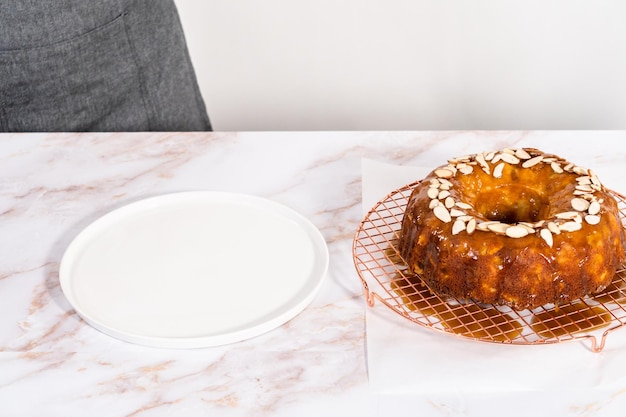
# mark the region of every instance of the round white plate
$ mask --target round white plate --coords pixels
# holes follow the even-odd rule
[[[328,269],[328,248],[319,230],[303,216],[284,206],[263,198],[231,193],[197,191],[168,194],[139,201],[108,213],[84,229],[67,248],[60,266],[60,281],[63,292],[77,313],[92,326],[111,336],[127,341],[148,346],[180,348],[208,347],[230,343],[253,337],[280,326],[301,312],[312,300],[318,291]]]

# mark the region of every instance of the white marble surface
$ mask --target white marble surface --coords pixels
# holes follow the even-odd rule
[[[60,134],[2,134],[0,142],[0,416],[155,416],[180,415],[261,416],[355,415],[370,416],[398,414],[398,403],[374,391],[368,382],[365,328],[365,304],[351,253],[352,238],[361,219],[361,158],[365,157],[389,163],[434,166],[452,156],[509,146],[536,146],[594,169],[610,188],[625,174],[620,164],[626,162],[626,132],[553,132],[355,132]],[[112,209],[149,196],[183,190],[216,190],[248,193],[272,199],[303,213],[321,230],[330,248],[330,269],[325,284],[311,305],[289,323],[259,337],[227,346],[190,350],[173,350],[149,348],[122,342],[100,333],[79,319],[63,296],[58,283],[58,265],[66,247],[82,228]],[[436,392],[412,397],[423,415],[474,415],[481,410],[476,398],[459,408],[458,392]],[[571,399],[570,415],[608,415],[599,398],[595,405]]]

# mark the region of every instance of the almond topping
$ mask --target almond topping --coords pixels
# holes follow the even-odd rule
[[[555,162],[552,162],[551,165],[551,167],[555,173],[563,173],[563,170],[559,164]]]
[[[539,163],[543,160],[543,156],[541,155],[534,157],[525,161],[522,165],[523,168],[529,168]]]
[[[463,202],[456,202],[456,206],[462,209],[464,209],[469,210],[473,208],[471,205]]]
[[[561,231],[572,232],[580,230],[582,227],[581,223],[573,221],[563,223],[558,226]]]
[[[436,175],[441,178],[449,178],[453,176],[453,171],[450,170],[445,168],[441,168],[443,169],[439,169],[435,170],[435,175]]]
[[[515,226],[508,227],[505,231],[506,235],[510,237],[516,238],[520,238],[528,235],[530,233],[529,232],[525,227],[517,225],[513,225]]]
[[[506,162],[510,164],[518,164],[520,161],[517,157],[512,154],[508,153],[503,153],[499,155],[501,155],[501,159]]]
[[[452,221],[450,214],[446,208],[442,205],[437,205],[439,206],[434,207],[433,212],[438,219],[445,223],[448,223]]]
[[[600,207],[601,209],[600,203],[596,201],[592,201],[589,206],[588,211],[589,214],[592,215],[597,215],[600,211]]]
[[[557,218],[562,219],[569,219],[567,220],[574,219],[577,215],[578,217],[579,213],[575,211],[570,211],[566,212],[558,213],[554,216]]]
[[[588,175],[588,170],[582,167],[578,166],[574,166],[573,169],[574,172],[579,175]]]
[[[598,178],[595,174],[592,173],[591,176],[591,182],[596,185],[601,187],[602,185]]]
[[[464,230],[465,230],[465,223],[462,221],[457,219],[453,224],[452,229],[452,235],[455,235],[459,233]]]
[[[495,167],[493,171],[493,176],[496,178],[500,178],[502,177],[502,173],[504,166],[504,162],[502,162]]]
[[[444,178],[440,178],[439,181],[442,186],[446,186],[451,187],[453,186],[452,182]]]
[[[473,167],[469,165],[465,165],[467,166],[461,167],[460,166],[459,171],[463,174],[468,175],[472,173],[473,171]]]
[[[490,224],[488,225],[488,229],[493,232],[502,234],[506,233],[506,231],[510,226],[506,224],[498,222],[494,222],[496,223]]]
[[[450,196],[450,192],[447,190],[443,190],[439,192],[437,198],[441,200],[442,200]]]
[[[540,234],[541,238],[543,238],[546,243],[547,243],[549,247],[552,247],[553,245],[553,237],[551,232],[547,229],[541,229]]]
[[[454,208],[453,207],[450,211],[450,216],[455,217],[465,216],[466,214],[466,213],[460,210],[458,210]]]
[[[556,234],[560,234],[561,231],[557,225],[553,222],[549,222],[547,225],[548,229],[553,233]]]
[[[489,230],[489,227],[495,224],[496,224],[500,223],[496,221],[486,221],[478,223],[477,224],[476,228],[479,230],[485,231]]]
[[[476,227],[476,220],[472,218],[468,221],[466,226],[466,230],[468,234],[472,234],[475,231]]]
[[[518,158],[526,160],[531,158],[530,154],[527,153],[525,149],[521,148],[516,150],[515,154]]]
[[[581,212],[585,211],[589,208],[590,204],[589,201],[586,200],[582,198],[573,198],[571,201],[571,206],[576,210]]]

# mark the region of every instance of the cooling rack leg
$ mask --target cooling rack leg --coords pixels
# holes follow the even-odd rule
[[[595,353],[601,352],[605,345],[606,339],[607,334],[605,332],[602,337],[600,342],[598,345],[597,339],[594,335],[590,337],[591,341],[591,350]]]
[[[373,307],[375,303],[375,295],[372,291],[371,293],[367,288],[364,288],[364,292],[365,298],[369,307]]]

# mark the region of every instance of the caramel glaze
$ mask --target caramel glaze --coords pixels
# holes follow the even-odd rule
[[[437,177],[434,170],[412,191],[403,220],[399,241],[400,252],[410,271],[419,274],[431,290],[439,294],[489,304],[506,305],[519,310],[551,303],[562,304],[586,295],[600,292],[610,284],[618,267],[624,263],[626,242],[616,200],[603,188],[593,195],[601,200],[600,223],[593,225],[582,220],[582,228],[576,231],[554,234],[552,248],[537,232],[518,238],[476,229],[471,235],[465,230],[457,234],[452,234],[453,221],[446,223],[437,218],[429,206],[431,200],[428,196],[429,180]],[[572,211],[572,199],[580,174],[569,172],[558,173],[547,163],[541,163],[525,169],[519,165],[505,164],[500,179],[476,167],[471,174],[456,173],[448,179],[453,185],[449,193],[454,200],[470,204],[473,208],[464,211],[479,222],[497,220],[504,223],[533,222],[552,219],[557,213]],[[564,164],[565,160],[550,154]]]

